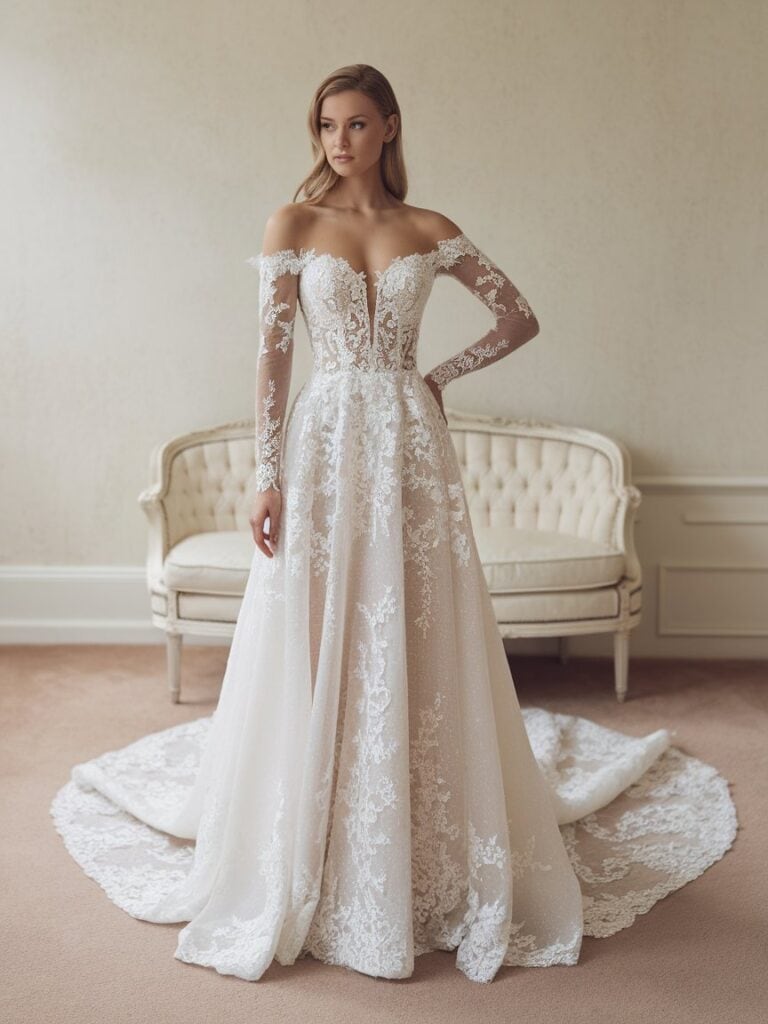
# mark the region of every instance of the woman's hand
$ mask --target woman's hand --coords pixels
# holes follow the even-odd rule
[[[432,393],[437,403],[444,420],[447,425],[447,418],[444,410],[442,394],[441,390],[428,373],[423,379]]]
[[[254,500],[252,512],[249,521],[252,527],[254,540],[261,553],[272,559],[278,541],[282,504],[282,495],[278,489],[271,487],[266,490],[258,492]],[[269,531],[265,532],[264,526],[266,518],[269,518],[270,524]],[[268,541],[272,550],[266,546]]]

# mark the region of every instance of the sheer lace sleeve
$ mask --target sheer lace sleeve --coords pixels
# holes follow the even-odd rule
[[[538,322],[528,303],[511,280],[472,243],[467,236],[462,233],[455,237],[443,240],[437,246],[437,272],[445,272],[456,278],[488,307],[494,317],[494,326],[478,341],[433,368],[426,376],[432,379],[441,390],[453,379],[497,361],[535,336],[539,329]]]
[[[261,253],[245,261],[260,271],[259,308],[259,342],[256,377],[255,416],[256,491],[262,491],[271,488],[281,489],[281,459],[284,423],[291,376],[294,328],[298,297],[298,276],[300,269],[300,258],[293,249],[284,249],[271,254]]]

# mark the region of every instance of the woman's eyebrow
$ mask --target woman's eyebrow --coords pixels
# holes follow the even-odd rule
[[[356,114],[358,115],[353,115],[345,120],[353,120],[362,117],[366,117],[369,115],[361,114]],[[332,117],[325,115],[321,116],[321,120],[334,120]]]

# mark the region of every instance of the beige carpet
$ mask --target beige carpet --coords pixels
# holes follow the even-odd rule
[[[68,779],[71,766],[151,732],[213,712],[226,660],[226,648],[190,647],[184,651],[183,704],[173,706],[166,695],[163,648],[154,646],[5,647],[0,650],[2,718],[2,923],[0,1017],[2,1024],[164,1022],[308,1022],[482,1022],[579,1024],[583,1022],[748,1023],[768,1020],[768,800],[768,673],[765,663],[633,660],[630,667],[630,699],[622,706],[614,699],[609,661],[513,658],[511,664],[521,704],[580,715],[635,736],[663,727],[676,728],[675,746],[715,766],[731,783],[740,826],[733,848],[698,879],[659,902],[629,928],[607,939],[584,938],[580,963],[573,967],[503,968],[490,985],[473,984],[455,966],[453,953],[437,952],[418,957],[412,978],[390,982],[306,959],[289,968],[274,964],[259,982],[247,982],[173,959],[179,925],[158,925],[135,920],[115,906],[68,854],[48,812],[54,793]]]

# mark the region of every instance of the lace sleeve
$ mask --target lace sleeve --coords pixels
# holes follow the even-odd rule
[[[437,272],[443,271],[456,278],[488,307],[494,317],[494,326],[477,342],[436,366],[426,375],[436,383],[441,391],[451,380],[497,361],[535,336],[539,329],[538,322],[528,303],[511,280],[463,234],[438,243],[437,258]]]
[[[261,253],[245,261],[260,271],[259,308],[259,343],[256,375],[255,420],[256,490],[281,489],[281,460],[284,422],[291,377],[294,326],[297,308],[300,259],[293,249],[286,249],[270,254]]]

